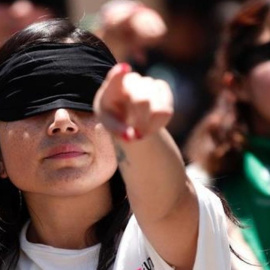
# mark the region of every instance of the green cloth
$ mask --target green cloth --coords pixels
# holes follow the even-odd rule
[[[242,230],[243,235],[245,239],[262,265],[264,270],[270,270],[270,186],[270,139],[255,137],[249,138],[249,143],[247,151],[243,154],[243,164],[242,171],[232,176],[229,176],[222,180],[218,186],[224,194],[233,212],[243,225],[247,227]]]

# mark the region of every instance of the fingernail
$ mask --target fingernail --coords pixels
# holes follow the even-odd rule
[[[127,63],[120,63],[119,66],[119,70],[120,68],[121,72],[125,72],[125,73],[129,72],[131,68],[129,64]]]
[[[126,131],[122,133],[121,136],[121,137],[124,141],[129,142],[131,139]]]
[[[125,131],[121,133],[121,135],[122,139],[128,142],[135,139],[136,138],[137,138],[135,131],[133,127],[128,127]]]

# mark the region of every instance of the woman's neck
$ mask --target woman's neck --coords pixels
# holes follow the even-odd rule
[[[29,210],[31,221],[27,234],[27,238],[29,242],[39,243],[59,248],[68,249],[81,249],[96,244],[98,241],[95,236],[95,232],[94,228],[95,224],[111,210],[112,205],[110,197],[111,197],[108,184],[97,189],[93,192],[81,196],[67,197],[58,197],[36,194],[32,194],[28,193],[24,194]]]

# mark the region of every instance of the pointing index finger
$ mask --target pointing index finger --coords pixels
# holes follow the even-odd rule
[[[125,63],[118,63],[120,64],[116,64],[109,72],[106,78],[107,83],[112,85],[113,86],[115,85],[116,87],[120,85],[118,84],[121,83],[125,74],[129,73],[132,70],[129,64]]]

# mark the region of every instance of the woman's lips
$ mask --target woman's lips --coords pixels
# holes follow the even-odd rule
[[[87,154],[82,148],[72,145],[64,145],[62,146],[54,147],[54,148],[50,150],[48,154],[45,158],[46,159],[65,159],[79,157],[84,155]]]

